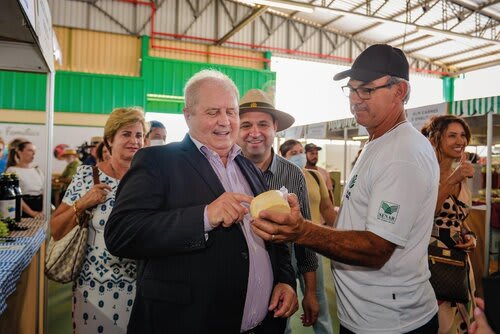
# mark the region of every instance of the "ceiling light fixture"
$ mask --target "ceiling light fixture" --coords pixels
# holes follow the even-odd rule
[[[297,2],[293,1],[279,0],[238,0],[243,3],[255,5],[255,4],[260,5],[268,6],[270,7],[279,8],[310,13],[314,12],[315,6],[304,3]]]

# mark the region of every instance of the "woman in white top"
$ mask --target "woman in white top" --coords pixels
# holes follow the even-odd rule
[[[36,152],[36,148],[29,140],[16,140],[12,143],[18,143],[14,145],[11,144],[9,151],[6,173],[15,173],[18,177],[21,190],[23,194],[22,209],[23,217],[37,217],[42,215],[43,205],[43,198],[44,176],[42,172],[36,167],[31,167]]]

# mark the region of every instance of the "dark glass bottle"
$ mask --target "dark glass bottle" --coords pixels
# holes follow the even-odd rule
[[[22,213],[22,207],[21,203],[22,197],[22,192],[21,188],[19,184],[19,179],[15,173],[12,173],[10,176],[13,185],[13,189],[16,196],[16,204],[15,219],[16,223],[21,221]]]
[[[12,186],[11,185],[10,177],[6,174],[4,172],[0,178],[0,218],[8,218],[15,219],[16,201],[16,196]]]

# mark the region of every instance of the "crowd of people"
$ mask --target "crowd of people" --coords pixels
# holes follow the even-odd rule
[[[275,108],[273,100],[263,90],[251,89],[241,99],[234,81],[217,70],[202,70],[186,82],[184,117],[189,130],[182,141],[166,145],[166,129],[159,121],[146,122],[142,110],[133,107],[115,109],[106,121],[102,143],[95,143],[94,162],[81,164],[73,150],[66,151],[68,185],[61,203],[51,217],[51,233],[55,240],[61,239],[76,225],[78,214],[88,209],[93,212],[83,269],[73,286],[73,332],[78,333],[167,333],[273,334],[292,332],[289,319],[298,309],[297,278],[303,294],[301,319],[303,326],[312,326],[315,333],[334,333],[325,290],[324,271],[331,269],[336,296],[340,334],[357,333],[494,333],[484,318],[484,301],[474,299],[474,279],[469,259],[469,303],[438,300],[431,282],[427,254],[429,245],[471,252],[476,247],[476,236],[465,223],[472,200],[465,180],[473,175],[473,169],[464,152],[471,135],[468,125],[459,117],[447,115],[432,117],[420,132],[407,121],[404,106],[410,97],[409,64],[402,50],[386,45],[373,45],[360,54],[350,69],[335,75],[334,80],[349,79],[343,90],[349,99],[353,115],[369,134],[344,188],[341,203],[334,203],[332,182],[326,171],[317,166],[319,147],[292,139],[284,142],[276,153],[273,147],[276,134],[295,123],[292,116]],[[22,210],[32,218],[42,213],[42,208],[33,203],[43,192],[44,173],[31,165],[36,149],[30,141],[18,141],[10,150],[6,164],[7,170],[18,173],[26,197]],[[289,213],[266,210],[254,218],[249,215],[249,205],[255,196],[269,189],[282,191],[290,207]],[[323,268],[323,257],[331,261],[331,268]],[[95,185],[93,175],[97,171],[99,183]]]

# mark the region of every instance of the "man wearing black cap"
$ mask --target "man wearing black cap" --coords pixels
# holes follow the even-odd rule
[[[337,293],[338,313],[341,324],[340,333],[436,333],[438,328],[436,296],[429,282],[430,273],[427,262],[427,248],[431,232],[439,181],[439,166],[431,145],[406,119],[404,105],[409,95],[409,65],[402,51],[387,45],[373,45],[360,54],[350,69],[336,75],[335,80],[351,77],[343,89],[350,100],[351,110],[359,124],[365,126],[370,137],[352,171],[344,192],[336,229],[315,225],[300,216],[296,196],[288,196],[292,211],[290,215],[262,212],[259,219],[253,221],[254,231],[264,239],[276,242],[292,241],[310,248],[331,258]]]
[[[334,203],[333,194],[333,187],[331,179],[326,170],[316,165],[318,161],[318,151],[322,150],[322,148],[317,146],[313,143],[305,144],[305,150],[307,162],[305,168],[308,169],[315,170],[319,172],[323,178],[325,182],[327,187],[330,200]]]

